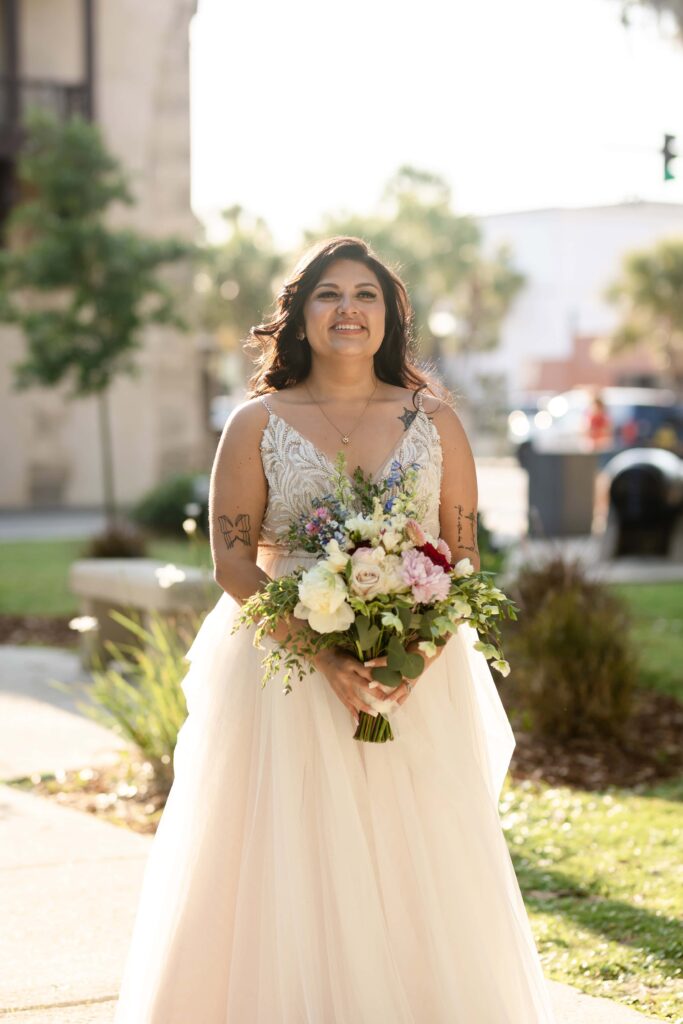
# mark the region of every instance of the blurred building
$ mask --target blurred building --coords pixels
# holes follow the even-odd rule
[[[500,347],[493,352],[469,355],[463,363],[453,356],[453,369],[474,397],[496,393],[514,399],[528,391],[559,391],[583,384],[609,385],[633,384],[652,385],[660,384],[660,371],[646,350],[607,360],[601,338],[617,325],[616,310],[601,297],[606,287],[619,275],[622,259],[631,250],[649,248],[665,237],[683,237],[683,204],[636,201],[607,206],[523,211],[478,217],[486,252],[504,243],[511,245],[515,265],[527,276],[527,284],[514,303],[502,327]]]
[[[194,0],[0,0],[0,218],[4,219],[16,196],[15,169],[21,146],[21,112],[36,103],[65,118],[74,113],[94,118],[101,127],[106,145],[125,166],[137,205],[119,210],[115,221],[150,235],[174,234],[194,240],[198,228],[190,207],[189,79],[189,24],[197,6]],[[148,328],[138,358],[139,378],[119,377],[111,389],[114,467],[118,500],[129,503],[170,472],[206,467],[209,437],[201,404],[201,355],[192,336],[165,326]],[[16,329],[0,325],[0,434],[3,438],[0,507],[62,506],[100,506],[102,499],[102,473],[95,400],[65,401],[65,389],[34,388],[20,393],[13,391],[12,368],[23,352],[24,339]]]

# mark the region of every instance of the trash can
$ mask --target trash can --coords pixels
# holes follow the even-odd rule
[[[644,555],[667,556],[676,561],[683,561],[683,459],[669,450],[654,447],[629,449],[620,453],[608,462],[603,471],[608,481],[609,504],[606,528],[601,540],[601,554],[603,558],[613,558],[622,555]]]
[[[525,451],[524,464],[528,474],[528,532],[531,537],[555,537],[589,535],[592,527],[595,481],[599,460],[599,453],[584,451],[537,451],[530,447]]]

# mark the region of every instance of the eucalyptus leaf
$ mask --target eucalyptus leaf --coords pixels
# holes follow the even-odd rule
[[[387,664],[390,669],[402,672],[406,659],[408,656],[406,651],[399,639],[394,635],[388,643],[386,652],[387,658]]]
[[[412,679],[417,677],[424,671],[425,665],[423,657],[418,652],[411,652],[406,654],[406,659],[403,666],[403,675]]]
[[[387,667],[381,666],[372,668],[372,678],[387,686],[396,687],[401,684],[403,677],[401,672],[392,670]]]
[[[413,614],[410,608],[400,607],[398,610],[398,615],[403,625],[404,630],[406,631],[410,628],[413,616]]]
[[[369,651],[379,637],[380,632],[377,626],[370,624],[370,619],[364,616],[357,616],[355,620],[355,626],[358,634],[360,647],[364,651]]]

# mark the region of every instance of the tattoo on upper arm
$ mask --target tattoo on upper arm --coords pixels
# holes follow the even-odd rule
[[[478,551],[477,532],[477,511],[466,513],[463,505],[456,505],[457,515],[457,545],[458,549],[473,551]]]
[[[415,410],[405,407],[403,413],[398,417],[402,422],[404,426],[404,430],[407,431],[414,420],[417,414],[417,410]]]
[[[250,530],[250,518],[248,514],[239,514],[233,519],[225,515],[218,515],[218,521],[219,527],[225,541],[228,550],[232,549],[236,542],[240,542],[247,546],[251,545]]]

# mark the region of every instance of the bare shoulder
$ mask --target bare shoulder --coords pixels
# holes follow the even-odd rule
[[[266,404],[257,397],[246,400],[234,408],[224,426],[221,440],[227,437],[233,438],[238,436],[244,440],[259,439],[268,422],[269,414]]]
[[[423,392],[423,409],[427,415],[437,428],[442,441],[447,445],[456,444],[461,446],[464,442],[469,446],[467,435],[460,416],[452,405],[427,392]]]

